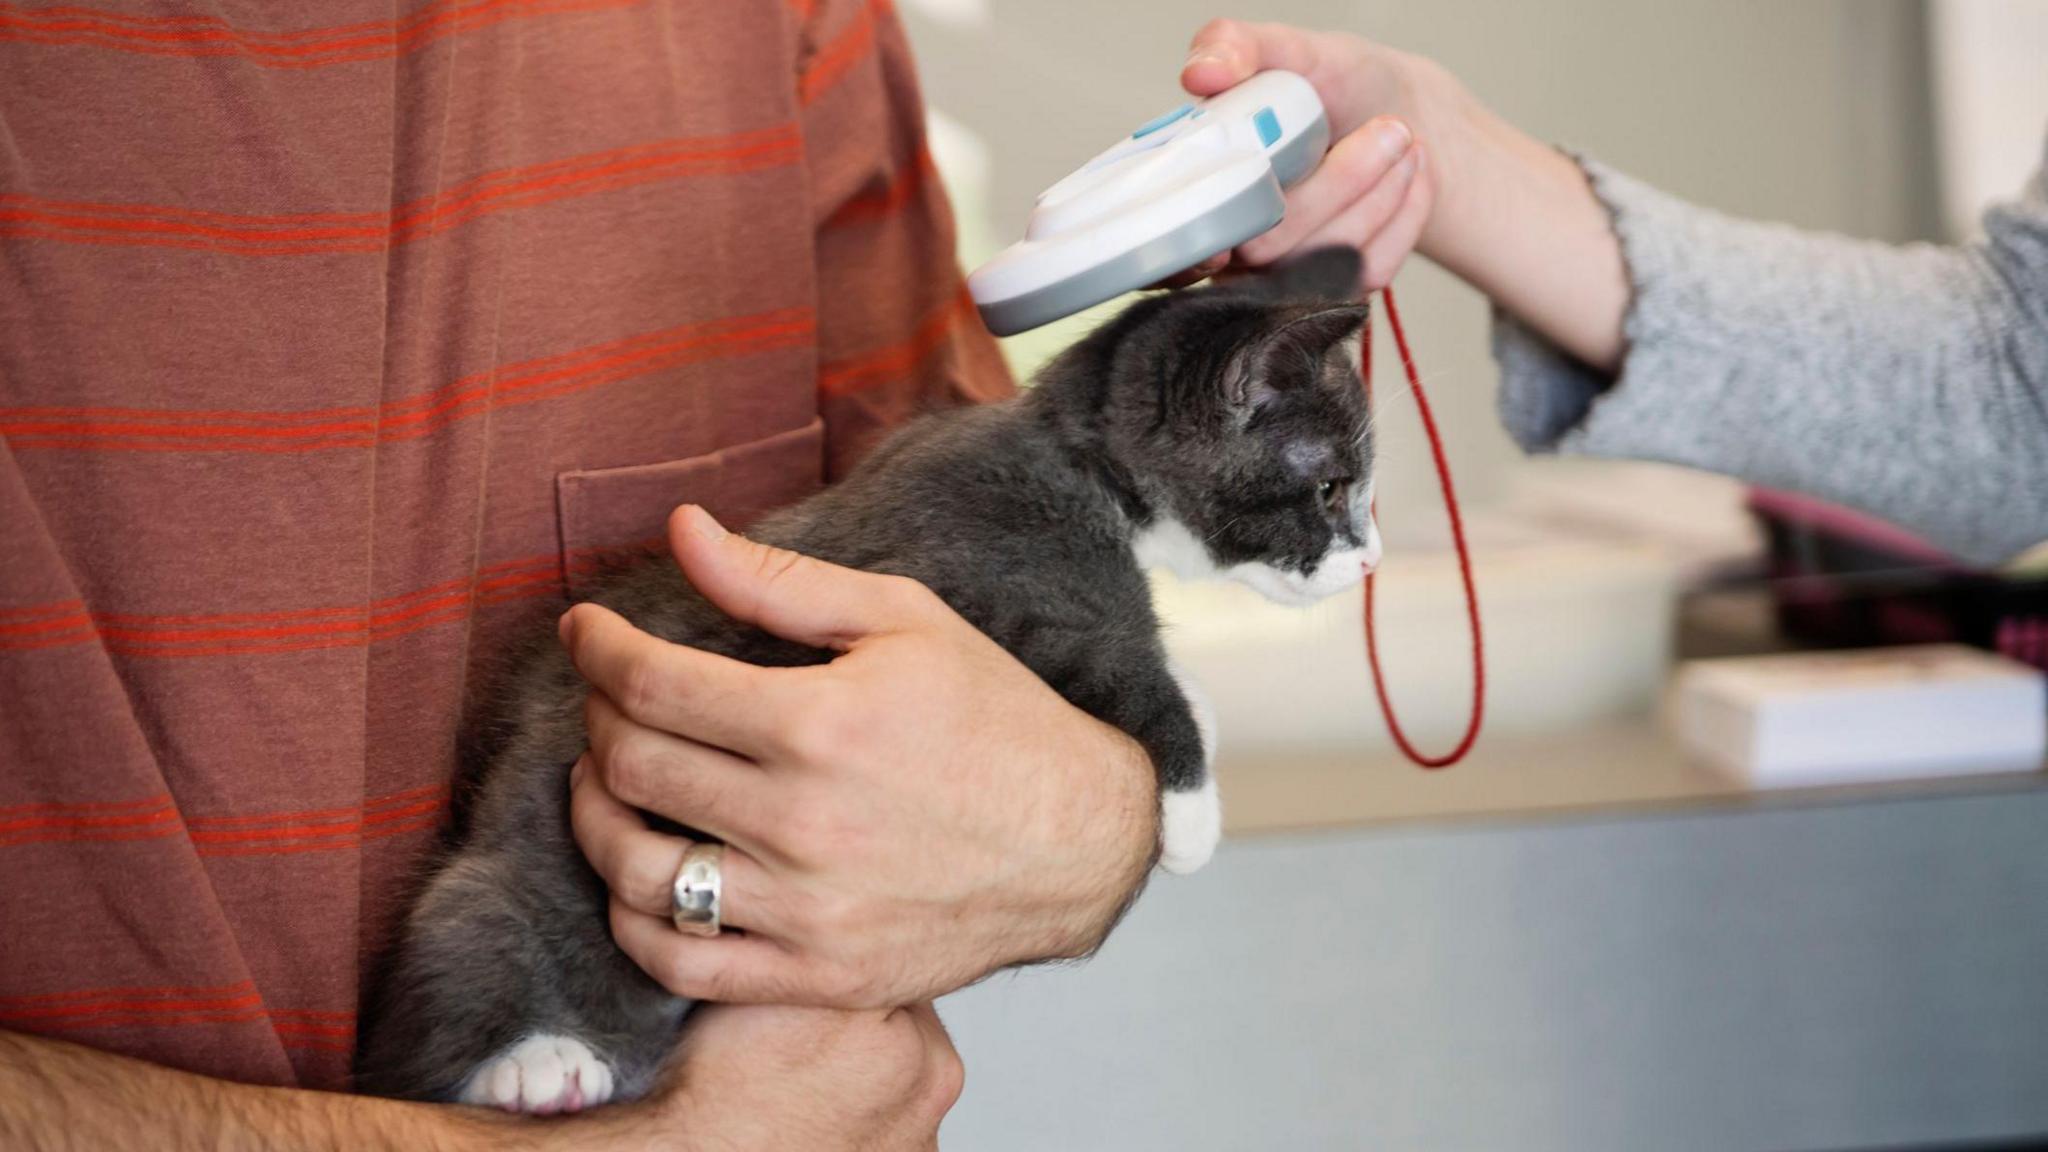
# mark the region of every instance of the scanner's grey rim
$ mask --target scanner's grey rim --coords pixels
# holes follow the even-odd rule
[[[1062,280],[1009,299],[977,303],[984,323],[996,336],[1013,336],[1157,282],[1264,233],[1278,223],[1284,214],[1284,201],[1278,182],[1269,174],[1212,210],[1121,255]]]
[[[1290,187],[1313,171],[1329,147],[1330,132],[1326,115],[1318,115],[1309,128],[1291,142],[1273,153],[1270,162],[1277,179],[1283,188]]]
[[[1058,282],[1003,300],[976,303],[986,327],[998,337],[1027,331],[1152,284],[1263,234],[1281,221],[1285,208],[1281,185],[1293,183],[1312,170],[1327,148],[1329,132],[1326,118],[1319,116],[1309,129],[1272,156],[1272,173],[1216,208],[1125,253]]]

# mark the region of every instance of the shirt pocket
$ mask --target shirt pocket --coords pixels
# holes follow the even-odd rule
[[[559,473],[556,482],[564,568],[572,598],[586,596],[591,579],[618,561],[665,550],[665,525],[673,509],[682,504],[700,504],[726,526],[740,531],[764,514],[802,499],[821,489],[823,471],[823,422],[815,418],[806,426],[693,457],[657,463]]]

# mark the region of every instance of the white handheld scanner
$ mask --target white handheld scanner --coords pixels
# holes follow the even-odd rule
[[[1026,331],[1171,276],[1266,232],[1285,214],[1282,191],[1314,170],[1329,145],[1329,124],[1313,87],[1296,73],[1274,70],[1259,73],[1223,93],[1182,106],[1153,119],[1038,196],[1023,240],[998,254],[968,276],[968,286],[988,329],[1000,336]]]

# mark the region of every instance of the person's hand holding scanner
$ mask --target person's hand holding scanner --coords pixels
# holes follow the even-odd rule
[[[1339,243],[1358,247],[1364,255],[1363,289],[1376,290],[1390,283],[1411,251],[1420,253],[1468,282],[1563,349],[1596,368],[1612,371],[1620,361],[1629,286],[1611,221],[1573,160],[1494,115],[1452,75],[1433,62],[1348,33],[1309,31],[1284,25],[1215,20],[1198,31],[1179,79],[1190,94],[1208,97],[1267,69],[1293,70],[1309,80],[1324,104],[1335,141],[1318,171],[1286,193],[1287,215],[1276,228],[1197,270],[1203,276],[1232,264],[1266,265],[1298,250]]]
[[[1315,88],[1330,120],[1332,145],[1317,171],[1286,192],[1287,215],[1274,229],[1198,267],[1188,279],[1217,272],[1230,265],[1264,266],[1300,251],[1335,245],[1357,248],[1364,256],[1363,290],[1374,291],[1389,284],[1424,230],[1436,196],[1436,178],[1428,149],[1409,122],[1414,102],[1405,91],[1406,71],[1392,62],[1392,53],[1354,37],[1306,32],[1282,26],[1215,20],[1196,34],[1180,78],[1185,90],[1198,97],[1213,96],[1267,69],[1284,69],[1305,76]]]

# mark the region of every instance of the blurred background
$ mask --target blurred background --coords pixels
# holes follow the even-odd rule
[[[1684,753],[1662,714],[1680,661],[1793,648],[1954,639],[2048,666],[2048,602],[2040,562],[1971,573],[1828,509],[1657,465],[1523,457],[1498,427],[1485,300],[1418,258],[1398,280],[1403,311],[1468,516],[1488,644],[1488,729],[1474,758],[1444,773],[1423,773],[1395,756],[1371,696],[1355,596],[1304,611],[1274,608],[1237,589],[1160,584],[1175,653],[1216,698],[1228,842],[1195,878],[1162,877],[1092,964],[999,977],[944,1006],[971,1071],[945,1141],[959,1149],[1328,1148],[1899,1148],[2016,1141],[2048,1130],[2048,796],[2036,771],[1766,791]],[[1676,0],[1531,4],[1254,0],[1232,10],[1173,0],[897,0],[920,56],[935,159],[956,203],[963,265],[972,266],[1019,235],[1034,195],[1145,118],[1182,100],[1175,81],[1189,35],[1218,14],[1353,31],[1441,61],[1508,120],[1696,202],[1737,214],[1892,241],[1963,239],[1986,203],[2014,193],[2039,161],[2048,115],[2048,3],[2043,0]],[[1381,645],[1402,719],[1425,748],[1455,741],[1471,699],[1464,609],[1430,461],[1409,399],[1384,354],[1378,375],[1381,521],[1390,553],[1378,585]],[[1006,342],[1020,379],[1100,317],[1100,310]]]

